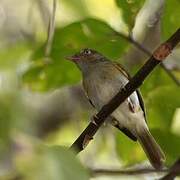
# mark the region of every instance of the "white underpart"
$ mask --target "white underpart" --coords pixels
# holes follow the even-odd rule
[[[123,76],[119,73],[120,74],[112,79],[106,79],[102,82],[102,74],[99,74],[99,76],[96,75],[97,80],[91,80],[94,78],[90,77],[86,80],[89,91],[88,92],[88,96],[92,102],[95,106],[97,110],[100,110],[100,108],[111,100],[119,91],[122,88],[127,84],[128,80],[125,76]],[[142,129],[147,128],[147,127],[144,116],[143,110],[141,109],[137,93],[135,92],[130,96],[112,113],[112,116],[119,122],[120,126],[128,128],[135,136],[137,130],[139,131]],[[128,102],[132,103],[134,108],[135,112],[132,112],[129,108]],[[97,72],[100,73],[102,72]]]

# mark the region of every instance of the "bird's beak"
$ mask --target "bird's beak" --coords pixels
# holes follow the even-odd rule
[[[66,59],[74,62],[78,61],[80,58],[78,56],[72,55],[74,56],[67,56]]]

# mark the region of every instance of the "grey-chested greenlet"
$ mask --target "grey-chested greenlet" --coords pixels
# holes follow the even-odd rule
[[[83,81],[83,86],[86,94],[89,100],[94,107],[99,111],[103,105],[107,104],[119,91],[122,88],[127,84],[130,78],[126,71],[122,68],[120,64],[113,62],[109,60],[101,54],[94,50],[90,49],[83,49],[78,53],[68,58],[75,63],[82,73]],[[150,132],[146,122],[146,118],[143,100],[138,90],[136,90],[113,112],[109,118],[111,123],[125,134],[134,141],[138,140],[143,148],[147,156],[151,163],[154,168],[158,169],[162,168],[165,160],[164,154],[160,147],[156,142]]]

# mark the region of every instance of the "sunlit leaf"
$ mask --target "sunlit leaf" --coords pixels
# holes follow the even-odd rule
[[[76,17],[86,17],[88,14],[87,8],[86,8],[84,0],[67,0],[69,1],[65,0],[60,0],[60,4],[64,5],[62,6],[64,7],[70,10],[71,10],[71,12],[75,13]]]

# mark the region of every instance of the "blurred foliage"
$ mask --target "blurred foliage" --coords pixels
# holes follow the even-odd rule
[[[71,10],[72,14],[73,12],[75,17],[77,16],[78,18],[79,16],[82,17],[86,17],[88,15],[88,11],[85,5],[85,1],[83,0],[77,0],[79,1],[75,0],[68,0],[70,1],[64,0],[60,0],[60,4],[61,3],[66,7]]]
[[[156,139],[157,141],[161,146],[163,150],[166,155],[166,160],[167,162],[165,163],[169,164],[172,164],[177,158],[178,156],[179,158],[180,146],[180,136],[177,135],[170,132],[171,131],[163,130],[159,128],[160,129],[152,129],[152,131],[151,131],[153,135]],[[173,147],[175,148],[172,148]]]
[[[89,178],[88,172],[84,169],[80,163],[75,158],[74,154],[67,149],[59,146],[54,146],[50,147],[44,146],[38,146],[39,147],[35,147],[30,151],[19,154],[17,154],[16,159],[17,169],[19,173],[24,180],[37,180],[41,179],[48,180],[54,179],[54,180],[58,179],[65,180],[73,180],[71,179],[77,180],[81,179],[84,180],[88,180]]]
[[[178,20],[180,16],[180,11],[177,9],[180,9],[180,1],[178,0],[166,0],[164,9],[162,25],[163,38],[166,39],[176,30],[180,27],[180,21]]]
[[[172,123],[174,113],[177,107],[179,107],[180,103],[179,95],[177,86],[174,82],[167,74],[162,68],[158,67],[149,77],[141,88],[145,102],[147,110],[148,114],[147,112],[148,119],[150,119],[149,123],[150,127],[157,127],[168,130]]]
[[[35,122],[36,113],[31,108],[30,102],[35,104],[34,109],[40,110],[42,105],[35,96],[30,96],[30,100],[27,100],[29,93],[36,93],[42,96],[42,102],[46,102],[50,107],[52,103],[43,100],[46,95],[53,90],[69,85],[75,84],[81,80],[81,76],[79,71],[74,64],[64,58],[86,47],[95,49],[103,54],[112,60],[117,60],[126,65],[126,60],[122,57],[131,49],[129,43],[120,37],[115,36],[115,26],[117,31],[117,22],[113,23],[114,19],[96,16],[89,10],[88,1],[69,0],[71,1],[62,0],[62,6],[64,24],[57,25],[51,52],[50,57],[45,57],[45,34],[33,39],[21,40],[6,46],[1,47],[0,52],[0,161],[0,178],[1,180],[3,162],[7,158],[8,163],[4,163],[7,170],[6,164],[10,165],[13,158],[13,170],[25,179],[29,180],[44,179],[62,179],[88,179],[89,175],[72,153],[62,147],[55,147],[51,144],[67,144],[75,139],[84,125],[84,121],[77,123],[73,118],[74,124],[68,121],[71,125],[64,125],[69,130],[61,128],[58,132],[54,132],[56,136],[51,133],[54,143],[50,144],[48,138],[39,142],[40,139],[33,134],[34,126],[39,124]],[[174,82],[160,66],[154,70],[141,87],[141,91],[143,95],[147,111],[147,118],[148,124],[152,133],[160,144],[166,155],[168,165],[175,161],[179,155],[180,149],[180,138],[178,134],[172,132],[172,124],[174,127],[174,114],[180,106],[180,96],[179,89]],[[112,153],[107,146],[115,147],[116,152],[122,165],[132,165],[148,160],[139,144],[132,141],[123,134],[118,132],[111,143],[106,139],[103,133],[100,140],[95,138],[93,144],[97,144],[92,148],[91,157],[88,153],[85,158],[85,164],[89,165],[93,158],[97,160],[97,153],[105,155]],[[119,11],[123,18],[118,21],[123,21],[122,26],[127,25],[123,30],[126,34],[130,33],[135,22],[137,13],[143,6],[144,0],[114,0],[114,5]],[[167,0],[162,19],[162,37],[166,39],[180,26],[179,21],[180,13],[179,8],[180,4],[179,0]],[[19,139],[18,133],[24,133],[32,136],[34,135],[34,139],[25,138],[23,142],[15,143]],[[102,6],[108,6],[109,0],[96,2]],[[88,119],[85,112],[86,117],[75,117],[79,120]],[[138,70],[140,66],[138,63],[134,70]],[[112,163],[114,163],[113,157],[109,157]],[[97,5],[94,0],[92,4]],[[52,146],[43,145],[47,143]],[[106,14],[105,10],[101,15]],[[180,74],[178,70],[175,73]],[[111,163],[107,161],[108,166]],[[67,12],[71,12],[70,16]],[[111,19],[111,23],[107,21]],[[21,134],[25,137],[27,135]]]
[[[123,18],[126,24],[129,28],[129,30],[133,30],[132,29],[134,25],[136,16],[142,6],[143,6],[144,0],[123,0],[125,1],[120,0],[116,0],[116,2],[120,9],[121,9]]]
[[[24,78],[25,83],[27,83],[29,87],[35,90],[46,90],[53,89],[59,87],[63,85],[70,84],[80,81],[80,75],[79,71],[74,66],[74,64],[65,60],[65,57],[74,53],[78,51],[83,48],[87,47],[95,49],[104,54],[111,59],[117,59],[124,52],[127,47],[128,43],[120,37],[115,37],[115,31],[109,26],[105,23],[99,20],[93,19],[85,19],[85,20],[78,22],[73,23],[63,28],[57,29],[56,30],[53,43],[52,48],[51,56],[52,60],[50,64],[46,64],[44,56],[44,47],[42,47],[36,51],[32,58],[34,62],[31,68],[25,73]]]
[[[28,60],[31,53],[32,48],[32,44],[31,42],[27,42],[23,41],[15,45],[9,46],[6,48],[0,49],[0,70],[7,69],[11,69],[13,70],[18,67],[26,61],[24,60]]]
[[[152,134],[155,138],[162,148],[166,156],[166,164],[169,165],[173,163],[179,156],[180,148],[180,136],[177,135],[172,133],[171,132],[166,130],[163,130],[160,128],[156,129],[151,129],[151,132]],[[143,160],[147,160],[146,156],[139,144],[136,142],[132,141],[122,134],[118,133],[116,137],[117,145],[117,151],[119,154],[119,156],[127,166],[131,165],[135,163],[141,162]],[[174,147],[176,148],[171,148]]]
[[[141,162],[141,161],[146,159],[146,157],[142,149],[138,143],[131,140],[126,136],[123,134],[118,132],[117,136],[116,137],[116,148],[120,159],[122,159],[123,163],[128,166],[128,165],[132,165],[132,164]]]

